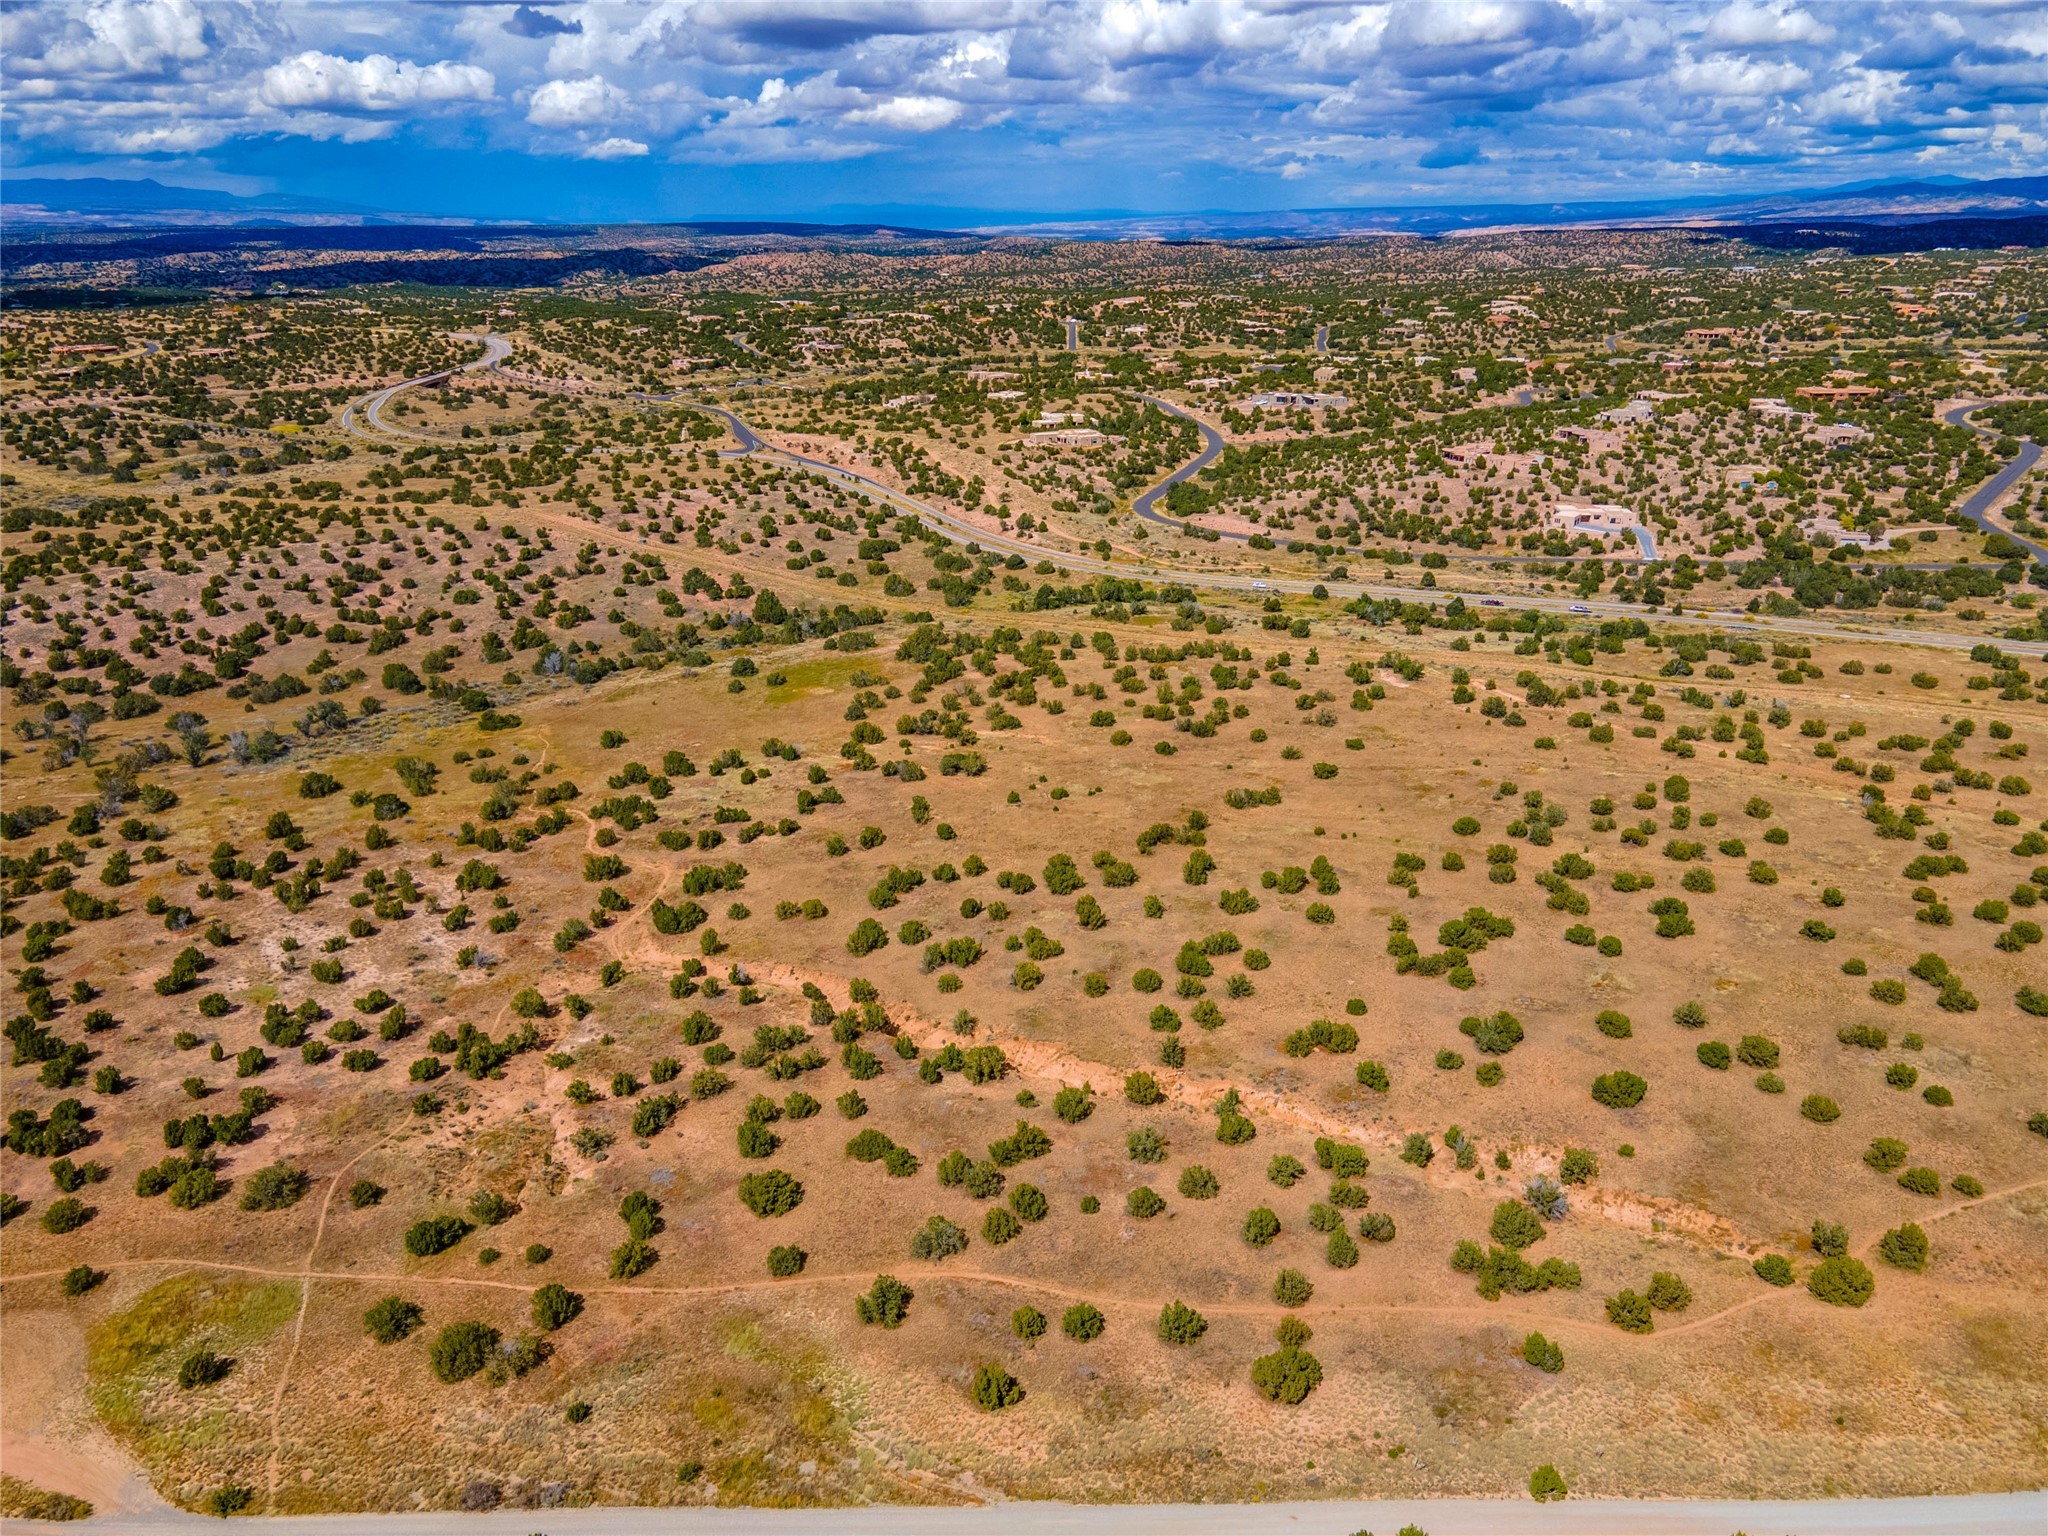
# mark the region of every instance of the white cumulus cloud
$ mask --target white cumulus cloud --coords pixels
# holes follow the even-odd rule
[[[921,133],[934,131],[949,126],[960,118],[965,110],[962,103],[948,98],[928,95],[901,95],[852,111],[845,116],[847,121]]]
[[[191,0],[103,0],[74,15],[76,23],[51,41],[40,59],[26,62],[59,76],[143,77],[160,74],[171,68],[204,58],[209,51],[206,18]]]
[[[202,122],[180,124],[158,124],[131,129],[117,129],[100,136],[97,141],[101,147],[119,154],[184,154],[212,148],[231,136],[235,128],[233,123]]]
[[[560,161],[660,158],[731,166],[877,159],[868,183],[890,195],[1052,206],[1141,186],[1197,200],[1286,194],[1307,204],[1423,195],[1542,200],[1586,191],[1745,182],[1893,174],[1927,148],[1958,173],[2002,175],[2037,166],[2048,122],[2048,0],[629,0],[443,0],[0,0],[0,63],[6,99],[0,170],[36,156],[234,157],[236,143],[281,134],[343,143],[439,134],[459,115],[469,146]]]
[[[1788,4],[1760,5],[1747,0],[1739,0],[1714,16],[1707,28],[1709,35],[1723,44],[1738,47],[1795,43],[1822,43],[1834,37],[1834,29],[1809,12]]]
[[[585,126],[608,122],[618,117],[628,104],[625,95],[600,75],[579,79],[556,79],[548,81],[533,92],[526,118],[537,126],[556,128]]]
[[[1811,74],[1801,66],[1785,61],[1774,62],[1745,56],[1717,55],[1701,60],[1689,60],[1678,65],[1671,73],[1672,84],[1688,94],[1722,99],[1752,100],[1795,92],[1810,82]]]
[[[381,111],[460,101],[488,101],[494,94],[495,82],[490,72],[478,66],[445,60],[423,65],[374,53],[357,60],[310,49],[271,66],[262,76],[257,95],[267,105],[278,108],[334,107]]]

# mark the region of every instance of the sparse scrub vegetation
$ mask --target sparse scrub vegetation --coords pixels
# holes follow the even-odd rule
[[[677,1503],[837,1506],[916,1496],[971,1471],[984,1497],[1099,1498],[1107,1464],[1134,1494],[1204,1500],[1379,1486],[1325,1449],[1252,1433],[1152,1474],[1158,1447],[1189,1444],[1188,1382],[1227,1387],[1250,1417],[1377,1392],[1436,1409],[1439,1436],[1506,1424],[1484,1372],[1566,1404],[1625,1352],[1641,1439],[1698,1455],[1702,1490],[1744,1491],[1699,1424],[1864,1494],[1891,1485],[1828,1424],[1772,1419],[1728,1362],[1837,1333],[1842,1402],[1942,1400],[1968,1425],[2010,1420],[2010,1224],[2048,1119],[2034,1054],[2048,841],[2028,777],[2047,689],[2039,475],[2013,480],[1985,532],[1959,509],[2043,424],[2021,313],[2048,313],[2036,255],[1827,233],[1504,229],[1452,241],[1070,241],[948,232],[235,230],[16,231],[0,439],[0,691],[8,728],[0,825],[10,1302],[0,1339],[33,1391],[48,1307],[78,1330],[90,1405],[166,1497],[219,1516],[383,1504],[544,1509],[609,1496],[622,1467],[679,1467]],[[1585,1488],[1601,1424],[1548,1412],[1540,1455],[1464,1468],[1545,1501]],[[1015,1485],[973,1436],[948,1450],[905,1414],[918,1403],[1059,1451]],[[1472,1381],[1424,1368],[1477,1305],[1512,1329]],[[1429,1437],[1383,1446],[1403,1497],[1456,1483]],[[2023,1487],[2023,1436],[1990,1434],[1969,1477]],[[835,1331],[869,1380],[852,1457]],[[1600,1494],[1659,1492],[1626,1457],[1602,1465]],[[1138,503],[1207,441],[1183,408],[1223,435],[1213,459]],[[564,153],[630,150],[556,114]],[[1621,534],[1558,513],[1612,502],[1631,514]],[[715,400],[777,445],[744,454]],[[556,108],[494,61],[501,99]],[[1909,1309],[1921,1348],[1871,1345]],[[521,10],[524,38],[576,23]]]

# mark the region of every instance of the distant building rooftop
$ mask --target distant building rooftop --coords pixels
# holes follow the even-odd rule
[[[1642,525],[1640,515],[1633,509],[1619,504],[1570,502],[1561,501],[1553,504],[1546,514],[1546,521],[1549,525],[1569,531],[1617,532]]]
[[[1124,441],[1121,437],[1104,433],[1095,428],[1063,428],[1054,430],[1033,432],[1026,435],[1024,442],[1033,445],[1086,447],[1099,446]]]
[[[1632,400],[1623,405],[1598,413],[1601,420],[1616,424],[1630,424],[1648,421],[1654,418],[1655,408],[1651,402],[1642,400]]]
[[[1319,408],[1342,409],[1348,404],[1348,398],[1341,394],[1293,391],[1272,391],[1253,395],[1243,402],[1247,407],[1256,408],[1315,409]]]

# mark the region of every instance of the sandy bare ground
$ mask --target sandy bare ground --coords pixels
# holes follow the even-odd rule
[[[43,1489],[85,1499],[103,1514],[127,1514],[168,1509],[124,1449],[95,1423],[84,1399],[84,1345],[77,1327],[67,1317],[23,1309],[10,1316],[10,1345],[0,1376],[0,1470]]]

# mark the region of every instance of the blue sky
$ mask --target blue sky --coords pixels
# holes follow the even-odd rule
[[[1762,0],[1450,0],[1361,4],[1298,0],[674,0],[530,4],[427,0],[86,0],[8,4],[0,17],[7,104],[0,116],[0,173],[134,177],[241,192],[284,192],[404,211],[546,218],[797,217],[872,205],[1063,212],[1650,198],[1939,175],[2014,176],[2048,168],[2048,4]]]

